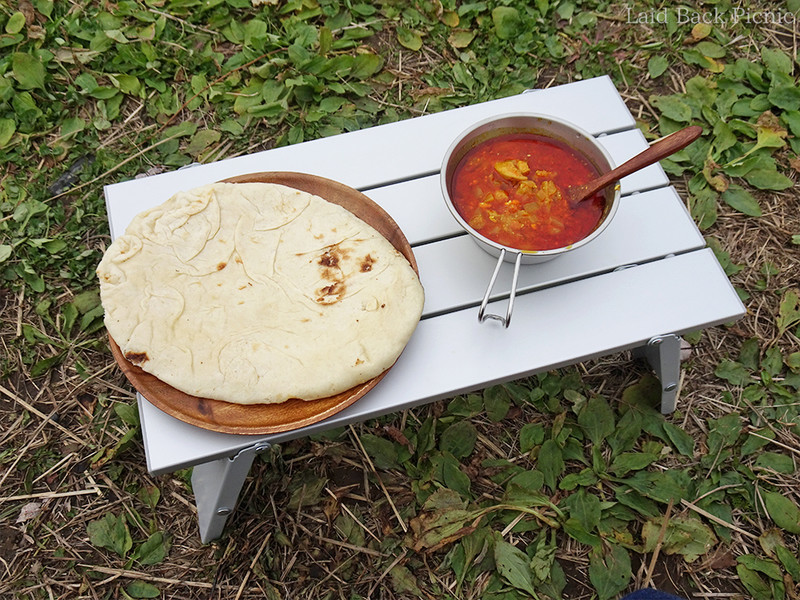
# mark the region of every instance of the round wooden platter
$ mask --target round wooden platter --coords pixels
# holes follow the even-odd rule
[[[171,386],[127,360],[115,341],[109,337],[113,356],[128,380],[148,401],[163,411],[180,420],[202,428],[224,433],[260,435],[282,432],[299,428],[324,420],[351,405],[368,392],[385,376],[388,370],[372,379],[334,396],[315,400],[291,399],[281,404],[257,404],[243,405],[189,395]],[[326,200],[344,207],[378,231],[404,255],[418,274],[418,267],[410,245],[399,227],[385,211],[366,196],[356,190],[338,182],[309,174],[290,172],[264,172],[237,176],[223,181],[233,183],[263,182],[281,184],[320,196]]]

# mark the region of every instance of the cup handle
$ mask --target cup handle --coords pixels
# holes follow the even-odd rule
[[[506,249],[502,248],[493,273],[481,303],[478,313],[478,319],[481,323],[488,319],[499,320],[506,328],[510,324],[516,292],[519,273],[521,263],[522,253],[518,251],[515,261],[511,288],[505,317],[501,315],[490,313],[486,313],[486,307],[489,301],[489,298],[494,287],[501,267],[504,261],[506,253]]]

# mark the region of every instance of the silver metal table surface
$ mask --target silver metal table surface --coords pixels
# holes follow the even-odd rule
[[[677,392],[680,335],[735,320],[744,314],[744,307],[662,169],[656,164],[623,179],[621,207],[607,230],[591,244],[547,263],[522,266],[512,325],[507,329],[492,320],[479,324],[476,311],[496,262],[464,233],[446,209],[439,186],[438,171],[447,146],[467,125],[486,116],[522,111],[547,114],[569,120],[596,136],[619,164],[648,145],[609,77],[601,77],[339,135],[107,186],[105,192],[112,237],[119,236],[136,213],[160,203],[178,191],[244,173],[267,171],[300,171],[331,178],[361,190],[389,212],[413,246],[426,296],[422,320],[396,365],[369,394],[333,417],[302,429],[271,435],[231,435],[201,429],[168,416],[139,395],[139,407],[148,470],[156,475],[194,466],[193,482],[203,542],[220,536],[255,455],[273,444],[627,349],[641,349],[662,381],[662,413],[673,411]],[[510,283],[511,264],[501,272],[489,310],[501,313]]]

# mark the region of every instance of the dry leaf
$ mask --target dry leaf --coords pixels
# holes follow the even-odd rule
[[[30,502],[22,507],[16,521],[17,524],[24,523],[33,519],[37,517],[41,512],[42,504],[37,502]]]

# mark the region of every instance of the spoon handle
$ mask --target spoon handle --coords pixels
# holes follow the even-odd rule
[[[647,149],[633,157],[621,165],[584,185],[574,187],[568,191],[573,203],[577,203],[593,195],[610,184],[630,174],[654,163],[684,148],[697,139],[702,133],[702,128],[698,126],[691,126],[680,130],[661,139],[651,145]]]

